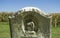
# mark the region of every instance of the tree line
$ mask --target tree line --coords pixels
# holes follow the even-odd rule
[[[0,12],[0,22],[8,22],[10,20],[8,19],[10,15],[11,17],[13,14],[13,12]]]
[[[60,13],[53,13],[49,15],[52,16],[51,21],[52,19],[52,23],[51,23],[53,27],[60,27]]]

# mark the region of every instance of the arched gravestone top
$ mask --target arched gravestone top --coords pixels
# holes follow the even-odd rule
[[[25,7],[21,9],[17,12],[23,12],[22,13],[26,11],[36,11],[34,12],[38,13],[43,16],[46,17],[47,13],[44,12],[39,9],[40,8],[34,7]],[[18,14],[19,14],[20,13],[18,13]]]
[[[50,38],[50,18],[46,17],[46,14],[39,9],[35,7],[26,7],[24,8],[23,8],[16,12],[14,16],[10,17],[9,18],[10,26],[11,34],[11,38]]]

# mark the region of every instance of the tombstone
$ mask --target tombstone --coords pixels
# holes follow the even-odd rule
[[[47,17],[45,13],[44,15],[44,12],[43,12],[37,8],[33,7],[26,7],[24,8],[23,8],[15,13],[13,16],[9,16],[9,22],[10,26],[11,38],[50,38],[50,18]]]

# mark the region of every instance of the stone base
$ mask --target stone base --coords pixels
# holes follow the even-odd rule
[[[23,38],[38,38],[36,37],[20,37]]]

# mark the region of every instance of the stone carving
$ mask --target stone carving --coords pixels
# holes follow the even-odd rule
[[[45,12],[43,12],[37,8],[33,7],[25,7],[27,8],[22,8],[22,9],[15,13],[15,15],[9,17],[10,28],[11,34],[11,38],[50,38],[50,18],[49,18],[44,15],[47,15],[43,13]],[[27,9],[28,9],[28,10],[27,11]]]

